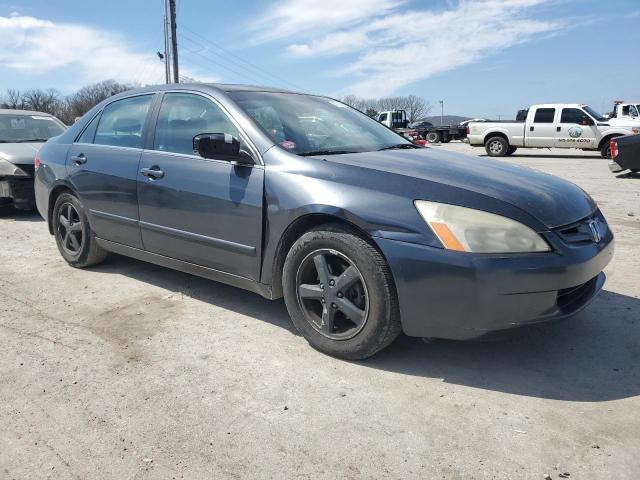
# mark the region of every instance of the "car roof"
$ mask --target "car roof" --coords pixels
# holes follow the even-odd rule
[[[0,109],[0,115],[8,114],[15,115],[34,116],[32,115],[43,116],[47,116],[54,117],[51,114],[43,112],[27,110],[9,109]]]
[[[266,92],[279,93],[302,93],[281,88],[252,85],[213,83],[182,83],[174,84],[166,84],[152,85],[123,92],[117,96],[127,96],[133,93],[142,93],[159,91],[180,89],[200,91],[216,90],[222,93],[227,93],[241,91]]]

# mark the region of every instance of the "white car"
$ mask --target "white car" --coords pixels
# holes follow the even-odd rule
[[[484,146],[489,156],[501,156],[513,154],[518,147],[535,148],[575,148],[585,150],[600,151],[603,157],[611,158],[610,139],[620,136],[640,133],[640,125],[638,121],[621,119],[611,122],[585,104],[542,104],[529,107],[525,121],[472,122],[467,125],[467,139],[472,146]]]

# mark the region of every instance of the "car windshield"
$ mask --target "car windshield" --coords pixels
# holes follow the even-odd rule
[[[606,118],[592,109],[588,106],[582,106],[583,110],[593,117],[596,121],[601,122],[606,122],[607,120]]]
[[[34,112],[34,115],[0,114],[0,143],[16,143],[34,141],[44,142],[50,138],[59,135],[64,132],[65,128],[58,120],[53,117],[38,114]]]
[[[342,103],[325,97],[288,93],[237,91],[229,92],[229,96],[281,147],[290,152],[300,155],[353,153],[395,148],[413,148],[412,143],[364,114]]]

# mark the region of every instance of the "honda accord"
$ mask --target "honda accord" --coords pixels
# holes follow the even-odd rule
[[[613,256],[613,235],[595,202],[582,189],[560,178],[500,161],[419,147],[365,115],[334,99],[274,89],[236,85],[179,84],[148,87],[119,94],[100,103],[60,136],[48,141],[38,154],[35,184],[37,208],[46,221],[64,260],[78,269],[95,265],[114,252],[250,290],[270,299],[283,297],[294,325],[317,350],[346,359],[365,359],[391,343],[401,331],[410,336],[467,340],[510,328],[565,318],[578,312],[591,301],[604,284],[603,270]]]

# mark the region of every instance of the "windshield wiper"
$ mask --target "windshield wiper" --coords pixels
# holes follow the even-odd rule
[[[358,152],[347,150],[319,150],[317,151],[313,151],[297,153],[299,154],[297,155],[304,156],[329,155],[347,154],[354,153],[358,153]]]
[[[377,151],[389,150],[396,149],[409,149],[422,148],[418,146],[410,143],[406,143],[408,144],[402,143],[404,144],[397,144],[381,148]]]

